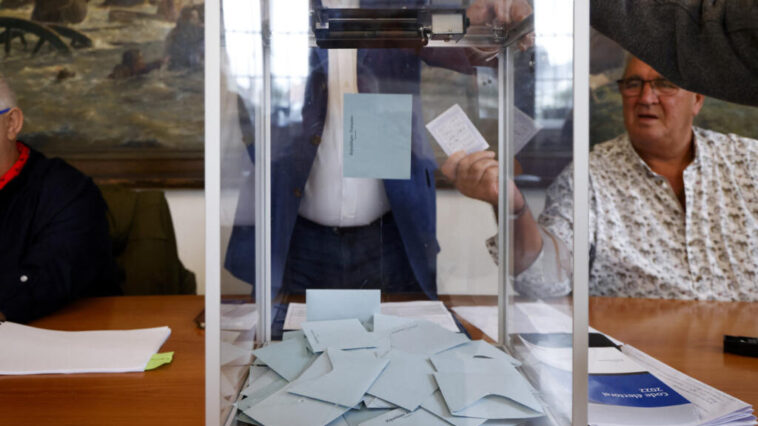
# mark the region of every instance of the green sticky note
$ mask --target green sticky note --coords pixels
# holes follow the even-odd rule
[[[164,353],[158,353],[153,355],[145,367],[145,371],[153,370],[165,364],[168,364],[172,362],[174,352],[168,352]]]

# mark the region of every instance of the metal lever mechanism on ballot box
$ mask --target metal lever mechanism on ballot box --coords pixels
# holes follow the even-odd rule
[[[480,45],[508,46],[533,30],[533,15],[506,30],[502,25],[484,26],[471,26],[464,9],[339,9],[318,7],[311,10],[311,27],[316,44],[319,48],[418,48],[426,46],[435,47],[462,47]]]

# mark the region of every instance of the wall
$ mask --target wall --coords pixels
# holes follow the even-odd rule
[[[175,231],[180,259],[186,268],[195,273],[198,294],[205,294],[205,207],[203,190],[165,190],[166,197],[170,208]]]

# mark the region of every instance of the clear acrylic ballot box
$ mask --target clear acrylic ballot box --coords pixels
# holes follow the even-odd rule
[[[551,196],[570,206],[587,206],[588,4],[563,0],[505,1],[453,0],[217,0],[206,3],[206,396],[206,424],[270,425],[587,424],[587,208],[562,214],[563,232],[549,231],[540,218]]]

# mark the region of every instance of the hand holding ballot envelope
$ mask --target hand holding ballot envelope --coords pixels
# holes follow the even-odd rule
[[[467,154],[463,151],[458,151],[450,156],[441,167],[442,173],[452,181],[457,190],[467,197],[484,201],[497,207],[499,190],[498,183],[499,174],[498,167],[498,162],[495,158],[495,153],[491,151],[483,151]],[[508,179],[508,189],[507,194],[511,208],[509,213],[514,225],[514,269],[517,274],[524,270],[531,265],[542,250],[543,242],[537,223],[529,211],[526,201],[512,180]]]
[[[495,152],[487,150],[490,146],[460,106],[455,104],[426,125],[428,129],[443,150],[449,157],[441,167],[441,171],[464,196],[484,201],[497,207],[499,190],[498,185],[499,170]],[[539,130],[535,122],[528,116],[519,110],[514,110],[514,147],[516,152],[520,151]],[[525,200],[513,182],[509,180],[509,195],[514,214],[523,211]]]
[[[494,152],[487,150],[490,146],[460,106],[455,104],[427,124],[427,128],[443,150],[449,157],[441,167],[442,172],[460,192],[468,197],[484,201],[497,207],[498,201],[498,161]],[[533,119],[518,109],[514,109],[514,152],[520,151],[539,130]],[[514,214],[524,211],[525,201],[513,182],[509,180],[509,195]]]
[[[484,201],[497,207],[499,200],[499,164],[495,153],[488,150],[489,146],[477,129],[459,105],[454,105],[427,124],[428,129],[448,157],[441,167],[441,172],[453,183],[457,190],[467,197]],[[529,211],[525,199],[512,180],[508,179],[508,194],[511,211],[507,213],[514,224],[514,272],[518,274],[532,264],[542,251],[543,241],[536,221]],[[519,152],[539,130],[535,122],[517,108],[514,112],[513,152]]]
[[[458,151],[450,156],[441,167],[441,171],[453,184],[465,196],[487,202],[494,206],[498,205],[498,196],[499,192],[498,183],[498,162],[493,151],[480,151],[468,155],[463,151]],[[514,214],[524,208],[525,200],[510,178],[508,182],[509,188],[508,193]]]

